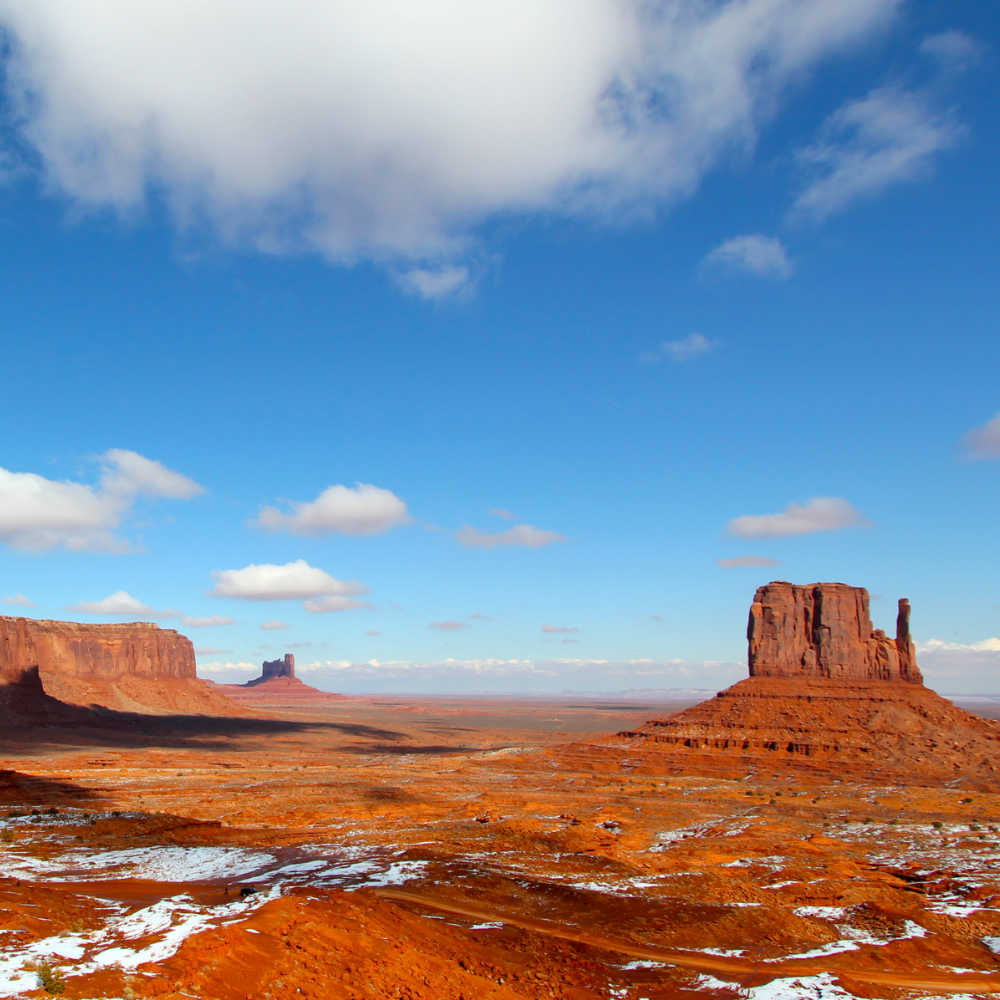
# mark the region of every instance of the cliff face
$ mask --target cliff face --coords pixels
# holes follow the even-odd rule
[[[197,677],[192,641],[178,632],[147,623],[96,625],[5,617],[0,617],[0,684],[12,689],[40,683],[46,694],[63,702],[106,707],[133,712],[231,714],[229,703]]]
[[[747,632],[750,676],[821,678],[848,681],[884,680],[922,684],[909,631],[909,603],[905,598],[899,601],[896,639],[891,639],[881,630],[873,630],[869,610],[869,595],[865,589],[838,583],[822,583],[800,586],[784,582],[773,582],[758,589],[751,607]]]

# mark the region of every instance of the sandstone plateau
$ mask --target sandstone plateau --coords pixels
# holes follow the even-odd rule
[[[215,691],[211,685],[197,678],[193,647],[189,639],[175,631],[147,623],[96,625],[0,616],[0,707],[6,705],[6,714],[30,715],[57,711],[51,699],[70,705],[99,706],[119,711],[147,714],[233,714],[233,705]]]
[[[747,628],[749,677],[706,701],[662,720],[653,720],[625,737],[702,756],[718,772],[773,765],[776,757],[819,770],[851,764],[887,778],[903,775],[933,783],[948,779],[1000,786],[1000,725],[962,710],[924,686],[909,634],[909,601],[900,599],[895,640],[871,626],[868,591],[836,582],[801,586],[774,581],[755,592]]]

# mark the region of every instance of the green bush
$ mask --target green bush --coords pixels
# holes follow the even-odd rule
[[[43,961],[37,967],[35,971],[39,982],[39,986],[49,995],[63,994],[65,985],[58,970],[53,967],[49,962]]]

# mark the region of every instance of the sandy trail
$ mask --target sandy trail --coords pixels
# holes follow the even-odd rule
[[[496,910],[439,900],[425,894],[392,888],[381,888],[373,891],[384,898],[486,922],[499,922],[525,930],[647,961],[661,962],[702,972],[726,972],[740,977],[765,976],[771,979],[795,976],[799,977],[838,972],[827,963],[821,964],[808,960],[758,963],[736,958],[642,947],[593,934],[569,930],[546,922],[523,917],[513,917]],[[949,993],[1000,993],[1000,976],[966,974],[946,976],[906,975],[857,969],[844,969],[842,974],[853,980],[884,986]]]

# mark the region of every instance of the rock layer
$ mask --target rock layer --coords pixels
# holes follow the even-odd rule
[[[829,678],[845,681],[900,681],[922,684],[909,631],[909,602],[905,598],[899,601],[896,639],[891,639],[881,630],[873,630],[869,610],[869,595],[865,589],[838,583],[822,583],[800,586],[785,582],[774,582],[758,588],[751,606],[747,631],[750,676]]]
[[[45,694],[62,702],[101,706],[123,711],[167,713],[233,714],[228,702],[197,677],[192,641],[174,630],[162,629],[151,623],[96,625],[22,618],[0,617],[0,684],[8,688],[8,704],[16,691],[18,704],[24,704],[28,693],[40,683]]]

